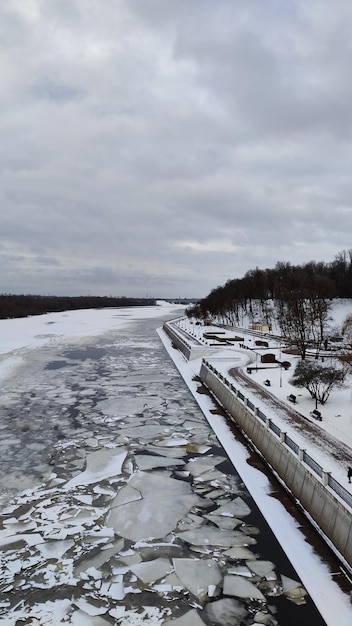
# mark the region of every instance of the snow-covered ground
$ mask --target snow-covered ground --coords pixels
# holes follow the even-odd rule
[[[193,431],[195,449],[201,454],[207,449],[203,437],[211,438],[199,421],[196,425],[188,415],[183,417],[182,428],[183,436],[170,442],[167,430],[173,424],[181,429],[180,414],[171,405],[170,398],[163,440],[160,444],[153,441],[160,427],[152,417],[123,417],[123,430],[109,437],[90,436],[89,432],[84,433],[84,441],[89,451],[87,467],[82,470],[81,448],[83,440],[70,441],[65,461],[65,443],[62,444],[62,476],[53,476],[50,484],[25,492],[13,505],[9,505],[2,541],[23,555],[21,562],[16,551],[7,563],[9,580],[17,576],[17,584],[32,572],[36,590],[56,589],[59,584],[77,585],[77,579],[86,591],[72,606],[72,600],[57,600],[53,597],[29,607],[20,603],[10,617],[0,620],[6,626],[13,626],[23,612],[23,619],[36,619],[38,624],[70,623],[76,626],[104,624],[107,598],[115,599],[117,605],[109,614],[119,624],[148,624],[152,626],[166,622],[152,607],[139,614],[125,610],[123,599],[126,592],[122,580],[125,571],[131,571],[135,579],[156,580],[165,574],[169,588],[181,579],[171,573],[164,558],[154,559],[148,568],[134,550],[126,550],[124,542],[113,540],[114,529],[117,534],[134,542],[140,530],[128,524],[128,517],[133,518],[133,512],[148,516],[148,528],[152,528],[150,520],[152,496],[161,487],[166,490],[175,488],[175,482],[167,475],[148,481],[142,486],[130,463],[127,449],[136,434],[132,434],[132,426],[137,426],[140,440],[133,452],[144,473],[150,466],[151,456],[142,453],[144,447],[151,447],[161,467],[160,456],[175,462],[181,470],[184,464],[182,448],[189,439],[184,435]],[[248,453],[232,436],[223,420],[212,412],[214,406],[208,396],[197,393],[198,384],[194,379],[199,370],[199,360],[186,362],[181,353],[173,349],[169,340],[160,328],[160,336],[206,418],[222,444],[292,563],[328,626],[351,626],[352,614],[348,594],[342,592],[333,575],[308,544],[296,523],[277,500],[271,496],[268,481],[262,473],[247,463]],[[157,307],[136,309],[85,311],[52,314],[26,319],[0,321],[0,381],[4,384],[27,358],[28,350],[48,348],[79,341],[81,346],[90,342],[91,338],[125,328],[136,320],[180,313],[180,307],[164,303]],[[114,579],[106,583],[99,572],[98,559],[84,561],[82,567],[66,556],[75,552],[77,557],[92,544],[102,546],[102,564],[114,553],[126,564],[114,570]],[[157,514],[160,533],[168,531],[183,512],[183,500],[193,502],[193,496],[182,482],[183,491],[170,498],[167,516]],[[208,580],[197,558],[192,562],[174,558],[174,566],[183,582],[193,588],[198,566],[202,578]],[[116,400],[102,402],[107,423],[122,425],[121,417],[116,414]],[[170,623],[193,626],[203,623],[196,610],[192,608],[181,621],[170,619]],[[127,375],[120,391],[129,416],[128,387],[138,383],[139,377]],[[194,529],[194,520],[186,516],[191,542],[204,541]],[[106,506],[100,509],[93,504],[98,497],[107,502],[115,498],[109,514]],[[217,584],[219,574],[215,566],[208,584],[208,594]],[[152,385],[153,377],[146,362],[143,369],[147,387]],[[75,467],[74,476],[65,480],[67,459]],[[48,561],[62,561],[61,570],[52,565],[46,570],[42,564]],[[201,484],[205,479],[204,471],[194,467],[194,473]],[[100,517],[103,512],[109,516],[107,525],[102,525]],[[155,407],[150,406],[151,411],[159,411],[159,398],[155,398]],[[132,515],[120,515],[123,506],[129,508]],[[219,363],[226,357],[221,350],[216,356]],[[93,388],[97,391],[104,383],[98,380]],[[168,592],[155,586],[154,593]],[[121,477],[122,469],[125,477],[130,473],[131,481]],[[110,383],[106,391],[116,393]],[[243,351],[237,359],[248,358]],[[82,405],[90,401],[82,395]],[[234,582],[231,575],[226,584],[230,585]],[[116,497],[115,492],[118,485],[122,488]],[[104,454],[99,450],[104,439]],[[65,396],[65,403],[69,405],[70,397]],[[148,550],[148,545],[140,545],[141,549]],[[219,472],[218,480],[225,485]],[[137,401],[144,402],[142,394]],[[213,466],[209,472],[218,471]]]
[[[269,483],[264,475],[260,473],[247,462],[248,455],[242,446],[235,441],[227,425],[219,416],[212,413],[214,406],[209,396],[197,392],[198,384],[196,380],[201,364],[201,359],[186,361],[182,353],[173,349],[170,339],[163,332],[161,336],[175,363],[213,429],[260,509],[313,598],[327,624],[331,626],[350,626],[352,622],[352,604],[335,582],[328,567],[323,564],[307,543],[305,538],[283,505],[271,496]],[[231,367],[244,367],[249,363],[255,363],[255,359],[250,351],[240,349],[219,347],[207,359],[216,365],[217,370],[228,376]],[[208,345],[202,333],[220,330],[216,327],[204,327],[183,317],[177,323],[180,329],[184,329],[192,340]],[[288,380],[292,373],[282,374],[282,381],[279,380],[280,374],[275,372],[278,379],[275,389],[279,398],[286,402],[288,393],[298,392],[288,384]],[[339,406],[344,406],[346,411],[350,411],[349,403],[350,391],[344,392],[339,391]],[[343,468],[332,464],[335,473],[346,483],[346,473]],[[263,384],[263,380],[269,377],[266,371],[264,376],[263,371],[250,374],[257,379],[258,384]],[[333,406],[333,396],[329,413],[332,420],[336,410]],[[325,455],[320,456],[317,450],[317,461],[325,462]],[[352,436],[352,430],[347,429],[348,436]],[[269,378],[274,380],[273,371]],[[254,337],[248,334],[246,339]],[[344,440],[343,432],[340,439]],[[245,338],[247,333],[241,333]],[[306,441],[302,438],[302,444]]]
[[[177,327],[186,333],[190,340],[207,348],[211,345],[213,353],[206,357],[222,375],[231,380],[230,370],[235,367],[246,373],[249,366],[248,381],[257,383],[268,395],[278,399],[285,405],[296,410],[309,421],[317,425],[324,431],[351,448],[350,460],[340,462],[329,454],[329,449],[321,446],[317,440],[312,457],[327,471],[331,471],[336,479],[348,490],[352,490],[347,478],[347,468],[352,462],[352,372],[347,376],[344,388],[332,391],[326,404],[317,406],[322,416],[322,421],[317,422],[310,414],[315,407],[315,401],[307,390],[294,387],[290,382],[299,357],[285,352],[285,344],[270,336],[270,333],[254,333],[247,328],[235,329],[221,329],[220,337],[232,337],[239,334],[244,342],[236,342],[231,346],[224,346],[203,336],[208,333],[216,333],[220,330],[219,326],[204,326],[184,317],[177,321]],[[292,430],[290,425],[280,413],[271,406],[270,399],[266,401],[253,394],[243,382],[236,380],[234,385],[270,418],[283,430],[288,432],[300,447],[307,448],[307,442],[304,431]],[[261,362],[261,356],[267,353],[274,354],[279,361],[288,361],[291,367],[285,369],[275,364]],[[343,319],[350,305],[341,303],[338,309],[339,318]],[[192,362],[193,369],[200,371],[201,357]],[[265,347],[255,345],[257,340],[265,340],[269,346]],[[296,396],[296,404],[292,404],[287,398],[292,394]],[[263,384],[265,380],[270,380],[270,388]],[[325,356],[325,365],[331,357]]]

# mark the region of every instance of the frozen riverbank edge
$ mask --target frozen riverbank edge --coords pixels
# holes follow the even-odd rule
[[[211,413],[214,409],[214,403],[209,396],[198,392],[199,384],[198,379],[202,358],[187,361],[183,354],[172,346],[172,341],[161,327],[157,331],[161,341],[207,420],[256,503],[310,594],[317,607],[328,626],[336,626],[337,613],[339,626],[350,626],[352,622],[352,608],[349,596],[341,591],[327,565],[323,563],[306,541],[296,522],[289,514],[281,503],[270,495],[270,485],[265,475],[248,464],[249,451],[234,438],[224,419],[220,415]]]

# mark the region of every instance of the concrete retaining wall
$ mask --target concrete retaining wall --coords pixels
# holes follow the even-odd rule
[[[193,360],[191,359],[200,358],[211,354],[215,351],[210,348],[206,348],[202,345],[196,346],[189,342],[184,338],[180,334],[180,332],[174,329],[171,323],[164,322],[163,329],[170,338],[175,347],[182,352],[187,360]]]
[[[352,570],[352,509],[335,494],[329,486],[329,474],[318,468],[318,474],[315,474],[305,462],[305,453],[303,449],[289,447],[286,442],[286,435],[276,427],[274,432],[273,425],[268,418],[264,421],[259,418],[256,410],[252,411],[248,408],[246,399],[242,400],[238,396],[234,387],[220,373],[215,371],[207,362],[203,361],[200,372],[200,377],[202,381],[258,450],[266,462],[270,466],[318,527],[323,536],[339,557]]]

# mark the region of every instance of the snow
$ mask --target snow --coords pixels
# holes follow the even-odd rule
[[[81,583],[88,594],[77,600],[75,610],[67,600],[23,606],[8,621],[8,626],[13,626],[22,616],[24,621],[37,616],[38,624],[53,624],[55,612],[58,620],[72,624],[108,624],[113,617],[127,624],[166,624],[168,614],[172,624],[204,624],[195,608],[177,619],[171,617],[169,608],[163,612],[157,607],[141,607],[138,611],[120,606],[107,610],[109,597],[121,600],[129,593],[140,593],[132,577],[129,586],[121,580],[124,572],[131,572],[154,585],[155,591],[194,585],[199,597],[213,597],[218,578],[216,569],[207,568],[207,559],[181,558],[178,564],[173,545],[161,541],[177,525],[177,534],[191,543],[191,548],[213,555],[219,547],[223,556],[235,555],[269,574],[270,565],[257,559],[250,546],[256,543],[253,537],[225,525],[236,514],[235,524],[246,518],[247,510],[237,493],[238,485],[216,469],[219,459],[183,463],[182,458],[187,452],[207,453],[210,439],[204,437],[206,429],[188,414],[182,429],[178,429],[179,414],[169,414],[167,425],[162,429],[154,422],[147,425],[142,417],[116,415],[111,405],[106,414],[106,424],[113,429],[115,419],[119,426],[113,438],[105,437],[103,454],[94,447],[102,445],[103,437],[87,437],[86,442],[91,448],[85,469],[79,458],[79,442],[63,442],[61,453],[78,462],[74,477],[66,481],[54,474],[49,485],[28,490],[17,499],[17,507],[8,506],[10,518],[0,536],[6,544],[10,532],[11,540],[25,544],[17,559],[8,560],[9,582],[30,547],[30,554],[22,565],[37,569],[37,587],[47,589],[63,582],[73,586]],[[225,423],[211,411],[215,407],[208,396],[197,393],[198,384],[194,378],[199,372],[200,359],[187,363],[181,354],[173,349],[167,337],[159,329],[159,334],[200,407],[230,458],[236,459],[236,468],[283,547],[320,611],[328,626],[335,626],[337,606],[340,626],[349,626],[351,622],[351,606],[326,567],[314,553],[281,503],[271,496],[267,478],[246,462],[248,452],[234,440]],[[24,350],[92,337],[131,324],[134,320],[176,312],[180,308],[165,304],[149,309],[113,310],[85,311],[46,315],[28,319],[0,321],[0,377],[3,381],[21,362]],[[209,620],[216,613],[223,626],[237,615],[242,615],[244,609],[233,597],[206,605]],[[191,507],[214,498],[213,516],[219,528],[204,526],[205,515],[191,513]],[[170,459],[169,466],[175,466],[173,473],[193,472],[195,488],[192,493],[187,482],[174,480],[163,468],[162,458]],[[141,561],[138,550],[152,553],[162,544],[174,557]],[[229,569],[227,582],[236,595],[243,586],[244,573]],[[109,586],[102,571],[111,554],[118,555]],[[140,458],[141,467],[133,467],[124,445],[129,436],[134,440],[136,464]],[[97,557],[89,555],[90,547],[109,541]],[[201,575],[202,581],[190,580],[192,571],[209,571],[209,577]],[[302,588],[286,579],[287,593],[301,592]],[[95,507],[93,493],[107,501],[110,505]],[[80,560],[76,569],[70,552],[74,549]],[[54,557],[60,561],[45,568],[45,559]],[[130,540],[138,542],[128,551],[122,549]],[[143,452],[147,446],[152,455],[150,464]],[[218,350],[217,364],[228,357]],[[153,397],[153,407],[159,407],[160,398]],[[163,504],[158,507],[158,495],[163,492]],[[69,506],[64,502],[63,493],[71,498]],[[171,565],[178,570],[183,582],[172,571]],[[116,541],[113,528],[124,538]],[[106,515],[107,525],[101,525],[102,515]],[[133,377],[128,376],[124,382],[128,386]],[[240,355],[235,358],[245,361],[247,356]],[[145,471],[146,466],[154,469],[151,474]],[[220,503],[225,493],[228,502]],[[126,408],[133,409],[126,399]],[[25,509],[21,515],[21,503]]]
[[[52,313],[24,318],[0,319],[0,355],[25,348],[34,348],[66,338],[81,338],[98,336],[108,330],[120,329],[126,327],[136,320],[156,317],[180,310],[180,306],[162,301],[158,301],[156,306],[122,308],[118,309],[114,308],[78,310]]]
[[[328,566],[322,563],[307,542],[294,521],[281,503],[270,495],[270,486],[265,476],[247,463],[249,453],[235,441],[227,424],[212,413],[213,403],[209,396],[197,392],[198,385],[197,378],[200,370],[201,358],[187,361],[181,352],[174,349],[168,336],[160,329],[159,334],[161,339],[211,426],[222,444],[229,457],[234,460],[235,467],[302,580],[326,622],[330,626],[336,626],[336,607],[338,607],[340,626],[350,626],[352,618],[352,608],[349,601],[332,578]],[[212,362],[215,356],[217,365],[227,375],[230,367],[241,365],[245,366],[254,356],[232,347],[228,349],[216,349],[208,359]],[[327,413],[332,418],[336,412],[334,401],[339,396],[339,407],[343,405],[347,414],[351,416],[350,393],[339,391],[330,397]],[[181,326],[188,329],[200,343],[204,329],[183,318]],[[296,392],[288,383],[289,373],[286,377],[283,372],[281,399],[286,399],[289,393]],[[345,419],[346,434],[341,434],[341,438],[347,437],[352,439],[352,420]],[[228,550],[241,553],[241,557],[250,559],[251,555],[248,549],[239,547]],[[346,468],[342,468],[337,464],[334,468],[346,485]],[[351,301],[346,305],[339,308],[340,319],[343,320],[351,306]],[[263,374],[256,374],[258,382],[264,378]],[[324,464],[325,458],[322,452],[319,460]],[[324,422],[319,422],[319,426],[324,426]]]
[[[296,388],[289,383],[299,357],[285,352],[279,341],[270,338],[270,334],[256,336],[244,328],[235,331],[244,338],[243,344],[252,349],[242,349],[237,345],[224,348],[213,348],[213,353],[205,357],[219,372],[247,397],[269,418],[291,437],[299,446],[307,450],[318,464],[326,471],[330,472],[344,487],[352,493],[352,487],[347,480],[347,469],[346,464],[337,460],[327,446],[319,446],[319,442],[307,441],[307,435],[299,428],[294,429],[272,403],[254,394],[243,380],[235,379],[230,374],[230,369],[237,368],[245,373],[249,365],[252,373],[248,375],[248,383],[254,382],[270,396],[279,400],[284,405],[294,409],[316,426],[317,422],[310,414],[315,407],[315,401],[306,390]],[[352,464],[352,404],[351,373],[347,378],[346,388],[332,391],[328,401],[323,406],[317,405],[323,419],[319,424],[319,428],[351,448],[351,466]],[[202,327],[182,318],[177,325],[191,334],[198,344],[206,344],[203,337],[204,332],[216,332],[220,329],[216,326]],[[265,369],[261,369],[260,355],[268,352],[274,352],[277,358],[290,362],[291,366],[286,370],[270,363]],[[351,309],[351,301],[338,301],[335,309],[340,324]],[[199,374],[202,358],[196,358],[188,363],[194,374]],[[269,345],[265,349],[255,346],[256,339],[265,339]],[[296,395],[297,403],[293,406],[288,399],[289,394]],[[234,336],[234,330],[227,330],[223,336]],[[270,387],[265,386],[264,381],[270,379]],[[324,357],[326,362],[329,357]]]

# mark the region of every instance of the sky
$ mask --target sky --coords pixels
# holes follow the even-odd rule
[[[274,267],[278,260],[297,264],[313,260],[331,262],[338,253],[351,247],[352,214],[350,164],[352,160],[351,129],[352,6],[350,0],[291,0],[289,4],[274,0],[132,0],[10,0],[0,3],[0,207],[0,293],[32,293],[60,295],[96,295],[201,298],[229,279],[242,277],[249,269]]]

